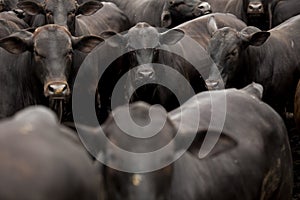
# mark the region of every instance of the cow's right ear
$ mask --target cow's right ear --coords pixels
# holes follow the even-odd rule
[[[3,38],[0,41],[0,47],[1,47],[7,51],[13,54],[20,54],[28,50],[31,50],[32,44],[32,38],[23,38],[16,36],[11,36]]]
[[[83,52],[85,53],[89,53],[98,45],[102,42],[104,41],[101,37],[95,36],[90,35],[90,36],[72,37],[72,42],[73,48]]]
[[[121,46],[125,46],[125,38],[120,34],[113,31],[105,31],[101,33],[100,36],[105,39],[106,43],[110,46],[114,48],[121,47]]]
[[[196,135],[188,132],[183,134],[180,132],[178,133],[179,135],[177,140],[175,140],[176,146],[176,152],[181,152],[184,150],[186,150],[199,159],[202,159],[211,158],[227,152],[231,150],[237,146],[237,141],[229,135],[225,133],[217,131],[209,130],[211,131],[204,130],[196,133]],[[190,145],[188,149],[182,149],[183,146],[184,148],[189,141],[193,141],[191,145]]]
[[[210,35],[213,36],[213,35],[218,29],[216,21],[214,16],[213,16],[209,17],[209,18],[207,22],[207,28]]]
[[[17,7],[23,10],[26,14],[30,15],[34,15],[43,14],[44,12],[44,8],[42,4],[40,3],[34,2],[36,1],[27,0],[26,1],[22,1],[17,3]]]
[[[260,84],[253,82],[252,83],[241,89],[241,91],[246,92],[246,93],[259,99],[262,99],[263,93],[263,86]]]
[[[97,1],[89,1],[87,2],[86,2],[82,4],[77,7],[76,15],[82,14],[83,15],[91,15],[98,11],[100,9],[104,6],[101,2]]]

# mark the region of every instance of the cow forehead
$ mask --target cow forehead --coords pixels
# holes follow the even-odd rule
[[[160,35],[157,30],[153,27],[147,27],[145,28],[133,28],[128,31],[127,36],[128,41],[128,45],[136,49],[150,48],[154,48],[158,46],[159,45],[159,41]]]
[[[239,39],[239,35],[237,31],[233,29],[228,28],[224,28],[217,31],[213,36],[213,37],[210,42],[210,47],[214,48],[215,47],[218,49],[222,49],[219,47],[224,46],[230,46],[236,43],[238,43]]]
[[[74,9],[76,8],[76,4],[75,0],[45,0],[45,5],[47,9],[53,9],[57,8],[62,7],[65,9],[69,10]]]
[[[71,43],[71,36],[69,32],[63,27],[54,25],[49,25],[37,29],[34,33],[34,41],[37,42],[43,41],[44,42],[56,40],[60,41],[64,43]]]

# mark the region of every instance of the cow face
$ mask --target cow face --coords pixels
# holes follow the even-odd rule
[[[68,82],[73,56],[73,49],[77,49],[84,52],[88,53],[98,44],[103,41],[100,37],[91,36],[73,37],[66,28],[56,25],[46,25],[35,30],[34,34],[28,33],[26,38],[14,35],[4,38],[0,40],[0,46],[13,54],[19,54],[28,50],[32,52],[34,66],[31,66],[37,78],[44,87],[44,96],[52,98],[67,97],[70,95],[70,89]]]
[[[206,2],[203,2],[199,0],[167,0],[167,2],[164,8],[163,14],[161,18],[162,23],[162,27],[169,27],[172,23],[173,27],[181,23],[203,15],[208,14],[212,12],[210,4]]]
[[[43,4],[37,2],[33,0],[26,0],[18,3],[18,7],[23,10],[28,14],[31,15],[44,14],[46,19],[47,24],[56,24],[67,27],[71,33],[75,33],[75,16],[79,14],[90,15],[94,13],[98,10],[104,5],[97,1],[90,1],[83,4],[79,6],[75,0],[45,0]]]
[[[115,147],[111,145],[106,145],[105,153],[105,160],[111,167],[120,168],[120,165],[130,165],[126,167],[139,165],[140,166],[149,166],[149,162],[157,163],[162,162],[169,161],[171,162],[175,153],[175,146],[172,139],[176,132],[172,124],[168,118],[163,128],[154,137],[147,136],[147,131],[141,131],[132,126],[127,123],[128,127],[125,127],[130,131],[129,135],[119,128],[119,127],[111,116],[104,125],[104,131],[110,141],[119,147],[129,152],[142,153],[152,152],[160,149],[171,142],[170,148],[162,154],[160,156],[146,159],[141,159],[141,157],[133,158],[126,158],[118,154]],[[172,164],[155,171],[147,173],[132,173],[122,172],[109,167],[106,167],[104,172],[105,184],[106,185],[109,199],[122,200],[132,200],[139,199],[148,200],[167,199],[167,195],[169,194],[173,172],[173,168]],[[142,127],[146,126],[150,123],[157,124],[160,120],[167,118],[167,112],[157,110],[151,114],[151,120],[149,116],[150,106],[144,103],[135,103],[128,108],[132,118],[137,125]],[[114,115],[115,118],[121,117],[127,108],[122,107],[115,110]],[[126,121],[128,118],[120,118]],[[137,136],[132,138],[131,134]]]
[[[131,28],[126,35],[116,35],[115,44],[110,44],[115,46],[120,45],[124,46],[129,53],[126,58],[130,71],[128,79],[130,83],[128,84],[135,88],[149,82],[154,81],[158,78],[158,74],[160,73],[160,69],[153,65],[153,63],[159,63],[159,59],[161,50],[157,50],[163,45],[174,45],[184,37],[184,33],[180,30],[170,30],[163,33],[159,33],[157,29],[145,23],[138,23],[135,27]]]
[[[263,44],[267,40],[270,35],[270,32],[261,31],[254,27],[247,27],[240,32],[232,28],[226,27],[218,30],[214,18],[210,18],[208,24],[208,29],[211,33],[212,37],[209,43],[208,47],[208,51],[211,57],[216,64],[220,72],[224,82],[225,86],[228,86],[228,82],[232,81],[236,76],[240,72],[246,69],[242,69],[242,65],[241,60],[244,54],[249,46],[259,46]]]

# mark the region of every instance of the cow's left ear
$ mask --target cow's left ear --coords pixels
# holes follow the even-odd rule
[[[260,32],[256,32],[252,34],[250,34],[245,36],[247,41],[246,41],[249,45],[256,46],[260,46],[266,42],[270,35],[270,32],[264,31],[258,31]]]
[[[78,6],[76,13],[76,15],[82,14],[83,15],[91,15],[98,11],[100,9],[104,6],[101,2],[97,1],[89,1],[87,2],[86,2]]]
[[[160,43],[163,44],[169,45],[173,45],[175,44],[183,38],[185,34],[182,30],[178,29],[171,29],[165,32],[160,35]]]
[[[97,36],[82,36],[80,37],[72,37],[72,41],[73,49],[76,49],[85,53],[89,53],[90,52],[98,45],[105,40]]]
[[[44,8],[42,4],[31,0],[24,0],[26,1],[22,1],[17,3],[17,7],[24,11],[26,14],[30,15],[34,15],[43,14],[44,12]]]
[[[7,36],[9,37],[2,38],[0,41],[0,47],[1,47],[7,51],[13,54],[20,54],[28,50],[31,50],[32,48],[32,38],[23,38],[16,36]]]

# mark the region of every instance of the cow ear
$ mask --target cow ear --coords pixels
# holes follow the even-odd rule
[[[2,38],[0,41],[0,47],[1,47],[7,51],[13,54],[20,54],[26,51],[31,49],[32,45],[31,44],[31,38],[26,39],[18,37],[19,36],[8,36],[10,37]]]
[[[169,45],[173,45],[175,44],[183,38],[185,34],[182,30],[178,29],[171,29],[165,32],[160,35],[160,43],[163,44]]]
[[[216,21],[214,16],[213,16],[209,17],[209,18],[207,22],[207,28],[210,35],[213,36],[213,35],[218,29]]]
[[[43,14],[44,13],[44,9],[42,5],[42,4],[32,1],[28,0],[26,1],[22,1],[17,3],[17,7],[23,10],[26,14],[31,15]]]
[[[118,33],[117,33],[113,31],[105,31],[101,33],[100,36],[105,39],[108,45],[115,48],[117,47],[124,46],[125,40],[123,36]]]
[[[241,91],[242,91],[246,93],[259,99],[262,99],[263,93],[263,86],[260,84],[253,82],[252,83],[241,89]]]
[[[89,1],[87,2],[86,2],[78,6],[76,13],[76,15],[82,14],[83,15],[91,15],[93,14],[103,7],[103,4],[101,2],[95,1]]]
[[[184,146],[183,144],[187,141],[192,139],[188,137],[194,137],[194,139],[192,143],[187,150],[188,150],[188,152],[200,159],[204,159],[214,157],[224,153],[232,149],[237,146],[237,141],[229,135],[225,133],[216,131],[210,131],[204,130],[206,131],[201,131],[196,134],[186,133],[182,134],[183,133],[178,133],[181,134],[179,138],[176,142],[176,151],[181,152],[184,150],[180,148]]]
[[[72,40],[73,48],[83,52],[85,53],[89,53],[98,45],[105,40],[97,36],[82,36],[80,37],[72,37]]]
[[[269,32],[265,31],[259,31],[261,32],[257,32],[251,35],[249,39],[249,44],[253,46],[260,46],[265,43],[268,38],[269,38],[270,34]]]

